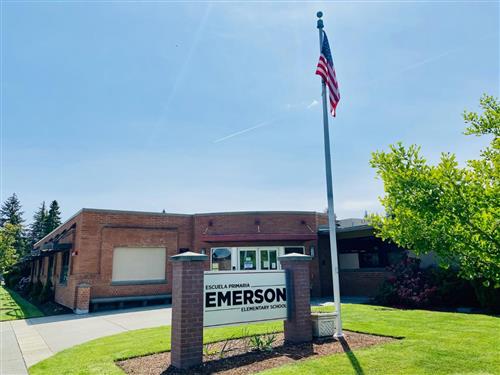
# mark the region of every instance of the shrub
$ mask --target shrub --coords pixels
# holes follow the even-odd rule
[[[450,268],[446,269],[437,267],[430,267],[426,269],[419,269],[420,260],[406,257],[400,262],[388,268],[389,271],[393,272],[393,276],[387,279],[381,286],[375,299],[376,302],[385,305],[406,308],[440,307],[444,308],[465,306],[470,307],[478,306],[477,289],[482,290],[483,286],[479,282],[477,287],[470,281],[460,278],[456,269]],[[492,300],[491,294],[484,292],[486,297],[484,299],[490,301]]]
[[[31,291],[32,285],[29,275],[28,277],[24,276],[26,277],[21,278],[14,288],[18,291],[24,294],[28,293]]]
[[[415,258],[405,257],[402,261],[388,268],[388,270],[394,274],[383,283],[378,294],[375,299],[380,304],[406,308],[426,307],[430,305],[432,301],[436,299],[437,291],[437,287],[431,284],[428,275],[419,268],[420,260]]]
[[[37,282],[33,283],[29,297],[35,300],[37,300],[41,293],[43,289],[43,285],[39,279]]]
[[[4,277],[5,285],[12,290],[22,277],[22,275],[19,271],[14,269],[4,275]]]
[[[51,280],[49,279],[43,287],[43,288],[38,297],[38,302],[42,304],[47,302],[53,299],[53,286]]]
[[[458,277],[458,270],[451,268],[432,267],[425,271],[429,274],[430,283],[438,288],[435,299],[432,303],[433,305],[443,307],[478,306],[478,301],[472,283],[468,280]]]
[[[500,313],[500,288],[492,286],[485,286],[483,282],[479,281],[474,281],[474,289],[479,303],[482,307],[491,311],[494,313]]]

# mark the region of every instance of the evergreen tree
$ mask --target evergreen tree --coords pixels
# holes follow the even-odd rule
[[[53,200],[50,205],[45,224],[45,231],[44,235],[48,234],[49,233],[55,229],[60,225],[61,225],[61,217],[60,208],[57,201]]]
[[[48,214],[46,209],[45,202],[43,202],[39,209],[35,213],[33,217],[33,221],[30,227],[30,241],[31,245],[32,245],[45,236],[46,232],[47,218]]]
[[[19,258],[26,254],[27,250],[27,246],[26,231],[23,225],[24,221],[22,207],[17,195],[14,192],[2,205],[0,208],[0,226],[4,228],[7,224],[11,224],[13,229],[9,232],[13,233],[14,239],[13,246],[16,254],[16,258]]]
[[[11,195],[2,205],[0,209],[0,226],[3,226],[7,222],[13,225],[21,225],[24,221],[23,217],[23,212],[21,209],[21,204],[16,194]]]

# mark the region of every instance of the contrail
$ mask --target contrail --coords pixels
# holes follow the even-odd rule
[[[375,79],[368,81],[365,85],[369,86],[369,85],[383,81],[390,78],[401,74],[419,67],[426,64],[433,62],[451,54],[455,53],[464,49],[468,47],[470,43],[466,43],[466,44],[447,50],[441,53],[427,58],[416,62],[405,67],[399,69],[395,71],[384,74]],[[487,34],[480,37],[475,40],[483,40],[497,35],[495,34]]]
[[[149,137],[148,143],[151,144],[154,140],[160,125],[166,122],[168,117],[171,103],[184,77],[188,67],[197,48],[205,28],[212,9],[212,4],[209,2],[195,32],[188,52],[180,68],[170,89],[170,91],[164,103],[162,111],[158,119],[153,125]]]
[[[254,126],[231,134],[215,140],[214,139],[213,143],[218,143],[236,136],[243,134],[262,127],[272,124],[275,121],[273,120],[270,121],[266,121],[258,124]]]

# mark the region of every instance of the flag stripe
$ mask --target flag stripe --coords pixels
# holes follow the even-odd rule
[[[328,87],[330,108],[331,107],[330,111],[333,116],[337,115],[336,114],[336,109],[337,105],[340,100],[339,88],[330,48],[327,37],[325,32],[323,30],[323,35],[322,42],[321,51],[315,74],[320,76]]]

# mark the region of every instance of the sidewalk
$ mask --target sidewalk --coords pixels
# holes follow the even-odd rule
[[[163,305],[163,306],[111,311],[81,315],[69,314],[21,320],[2,322],[0,326],[1,334],[1,363],[0,374],[5,375],[23,375],[28,373],[27,368],[43,360],[64,349],[101,337],[115,334],[131,330],[167,325],[171,324],[171,305]]]

